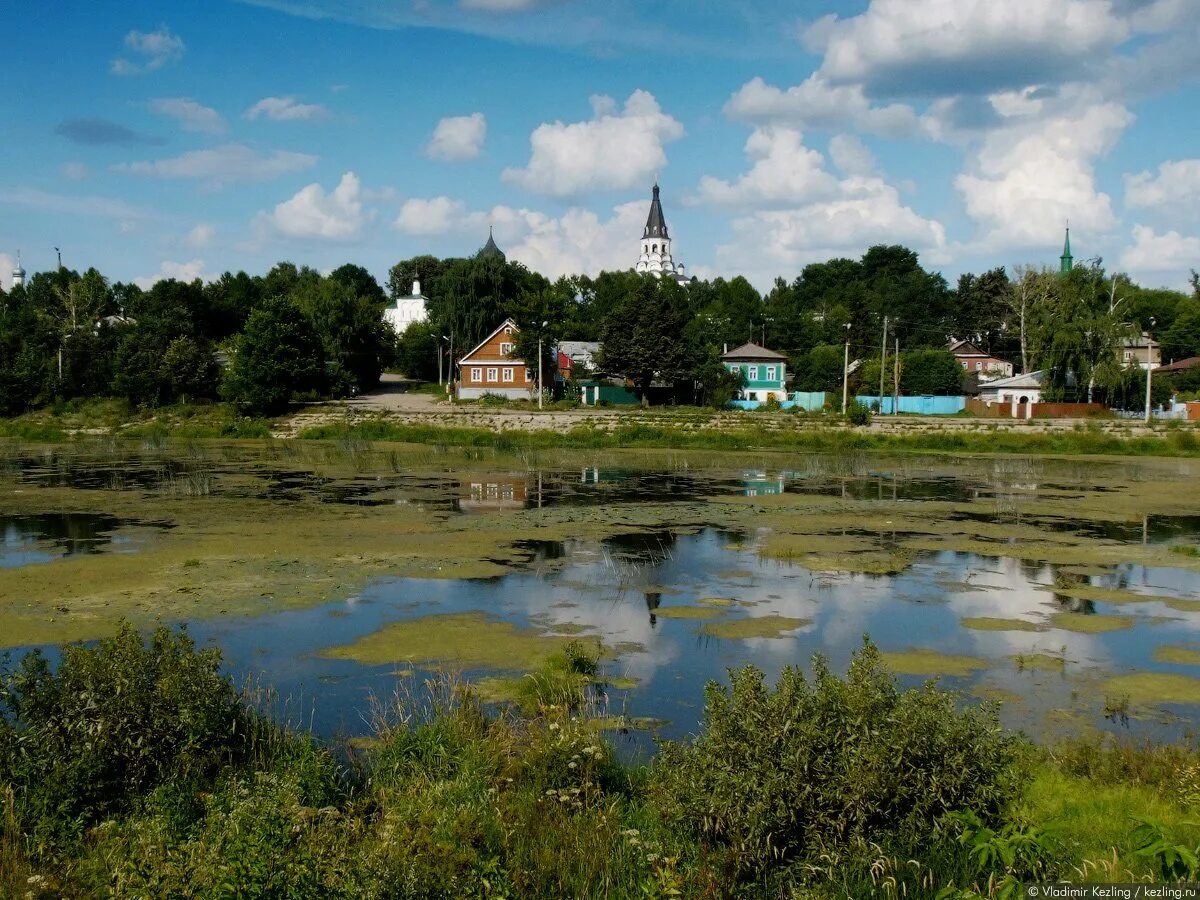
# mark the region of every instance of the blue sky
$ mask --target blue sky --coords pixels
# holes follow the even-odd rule
[[[87,4],[20,4],[8,10],[0,96],[0,285],[20,250],[27,270],[52,268],[57,245],[67,265],[145,284],[164,276],[209,278],[226,270],[264,271],[281,258],[326,269],[351,260],[383,277],[391,263],[421,253],[467,255],[483,243],[490,223],[509,255],[550,276],[633,266],[654,176],[660,179],[676,257],[701,276],[746,274],[760,288],[831,256],[857,256],[875,242],[905,243],[949,277],[998,265],[1055,264],[1067,218],[1077,258],[1097,256],[1147,284],[1183,287],[1200,258],[1199,4],[1191,0],[792,0],[606,0],[216,0],[164,3],[99,1]]]

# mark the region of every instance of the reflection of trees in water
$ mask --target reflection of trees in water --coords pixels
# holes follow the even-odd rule
[[[651,627],[657,626],[657,617],[655,612],[661,604],[662,592],[645,591],[644,596],[647,608],[650,614],[649,619]]]
[[[1087,615],[1092,615],[1097,612],[1095,601],[1075,596],[1065,592],[1075,588],[1091,586],[1090,577],[1079,573],[1064,571],[1062,567],[1050,563],[1049,567],[1052,573],[1054,589],[1053,596],[1056,603],[1066,611]]]
[[[612,555],[637,566],[656,566],[673,557],[674,549],[678,539],[677,535],[670,531],[653,531],[651,532],[635,532],[612,535],[604,540],[605,547]]]

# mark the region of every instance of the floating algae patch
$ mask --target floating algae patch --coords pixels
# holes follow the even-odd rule
[[[642,731],[651,731],[666,724],[666,720],[649,717],[633,717],[621,715],[601,715],[582,720],[581,724],[586,728],[597,731],[619,731],[624,732],[633,730]]]
[[[724,608],[733,606],[735,602],[732,598],[720,597],[709,597],[702,598],[697,601],[700,605],[719,608]]]
[[[937,587],[949,593],[986,592],[990,590],[986,585],[974,584],[968,581],[944,579],[939,579],[934,582]]]
[[[962,655],[945,654],[925,648],[896,652],[882,652],[881,658],[885,666],[898,674],[918,676],[940,676],[965,677],[988,667],[988,663],[980,658]]]
[[[1007,689],[986,685],[974,685],[969,692],[973,695],[985,701],[1008,705],[1021,703],[1024,699],[1021,695]]]
[[[1050,624],[1056,628],[1080,633],[1097,634],[1127,629],[1133,626],[1133,619],[1127,616],[1100,614],[1088,614],[1072,612],[1058,612],[1049,617]]]
[[[900,574],[912,565],[918,554],[916,551],[904,549],[887,552],[871,551],[848,553],[823,553],[809,554],[799,561],[804,568],[816,572],[840,572],[885,575]]]
[[[595,630],[592,625],[585,625],[579,622],[560,622],[546,627],[557,635],[585,635],[589,632]]]
[[[389,663],[452,664],[461,668],[486,668],[510,670],[533,670],[545,664],[551,656],[565,647],[569,639],[517,627],[513,623],[491,620],[481,611],[427,616],[393,623],[348,645],[330,648],[321,653],[324,657],[353,660],[368,665]]]
[[[1141,593],[1123,588],[1106,587],[1087,584],[1056,584],[1052,590],[1055,595],[1077,599],[1098,601],[1115,604],[1161,602],[1168,603],[1175,598]]]
[[[1031,671],[1060,672],[1064,671],[1066,661],[1063,656],[1044,653],[1030,653],[1028,654],[1017,654],[1009,657],[1014,663],[1018,671]]]
[[[1172,598],[1164,601],[1167,606],[1178,611],[1187,612],[1200,612],[1200,599],[1192,599]]]
[[[1172,673],[1155,673],[1144,672],[1111,677],[1101,684],[1104,696],[1111,699],[1127,699],[1132,705],[1145,706],[1168,703],[1177,704],[1200,704],[1200,678]]]
[[[693,605],[684,605],[680,606],[660,606],[653,612],[660,617],[686,619],[709,619],[722,615],[722,609],[707,606]]]
[[[768,616],[731,619],[717,622],[707,622],[700,627],[701,634],[717,638],[735,640],[757,638],[779,638],[792,631],[811,623],[810,619],[788,617],[773,614]]]
[[[965,627],[973,630],[986,631],[1007,631],[1038,632],[1044,630],[1042,626],[1025,620],[996,617],[965,617],[959,621]]]
[[[604,679],[604,683],[611,688],[618,690],[632,690],[637,688],[641,683],[640,679],[630,676],[617,676]]]
[[[1173,645],[1163,645],[1156,648],[1153,655],[1153,659],[1158,662],[1185,665],[1200,665],[1200,650],[1193,647]]]

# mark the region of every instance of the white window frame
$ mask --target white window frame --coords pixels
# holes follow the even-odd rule
[[[749,381],[758,381],[758,365],[749,365],[747,371],[747,377]]]
[[[500,352],[501,356],[507,357],[513,352],[513,343],[507,342],[502,342],[500,345]]]
[[[773,365],[768,365],[766,368],[766,381],[773,382],[777,380],[777,367]]]
[[[499,376],[497,367],[487,367],[487,383],[494,383],[498,382],[498,378]]]
[[[533,383],[535,379],[531,369],[527,368],[525,370],[525,377],[526,383]]]
[[[470,368],[472,373],[471,379],[473,383],[483,383],[483,368],[476,366]]]
[[[514,371],[512,367],[505,367],[502,371],[502,381],[505,383],[512,383],[514,380]]]

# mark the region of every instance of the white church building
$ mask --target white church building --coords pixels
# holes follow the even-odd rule
[[[398,335],[403,333],[411,323],[425,321],[427,317],[426,303],[427,299],[421,292],[420,280],[413,280],[411,294],[397,298],[394,305],[385,309],[383,313],[384,320],[393,328]]]
[[[647,273],[660,277],[671,277],[681,284],[690,280],[686,274],[684,264],[673,259],[671,251],[671,242],[661,205],[659,184],[655,183],[652,192],[652,200],[648,217],[641,242],[641,253],[634,270],[639,273]]]

